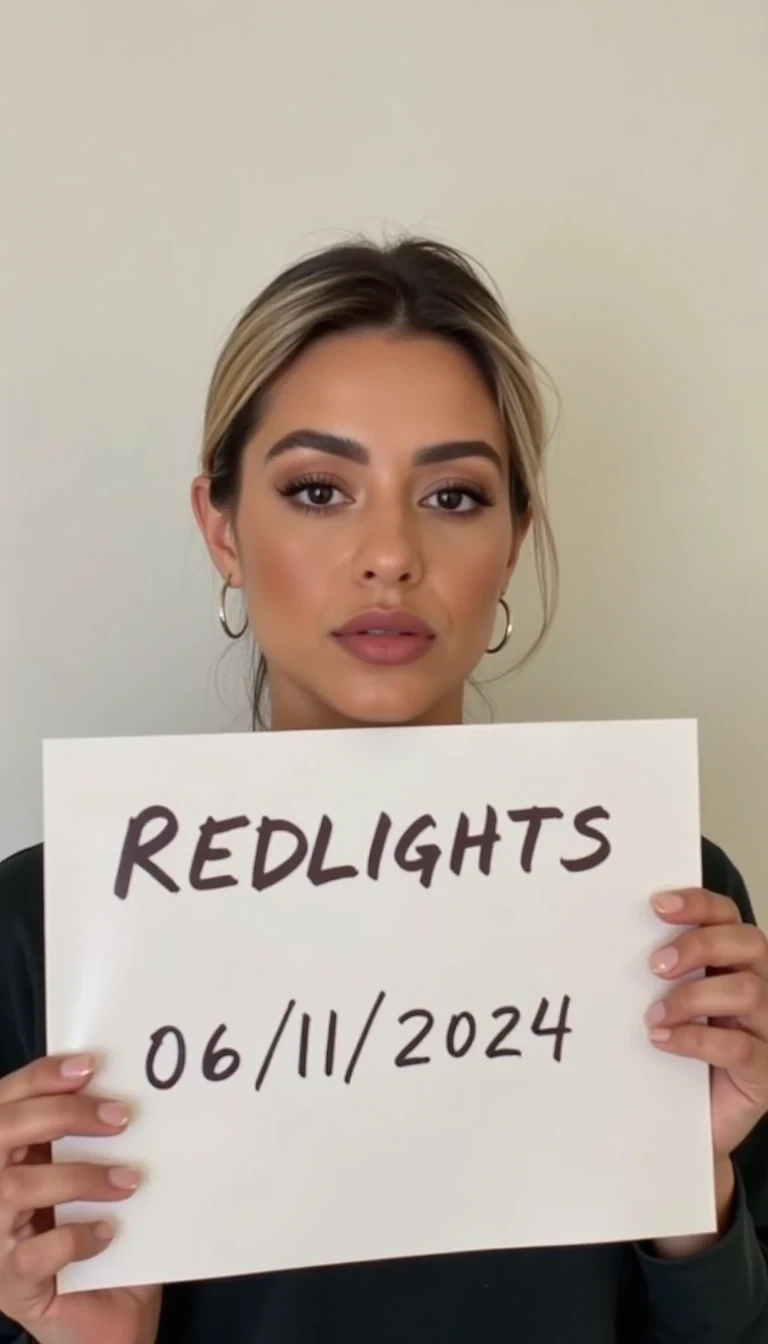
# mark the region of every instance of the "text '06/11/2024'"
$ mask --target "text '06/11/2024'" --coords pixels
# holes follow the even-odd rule
[[[437,1025],[435,1013],[422,1007],[408,1009],[397,1016],[398,1026],[411,1024],[391,1062],[397,1069],[431,1064],[434,1050],[443,1050],[448,1058],[459,1060],[475,1048],[490,1060],[522,1058],[525,1036],[551,1039],[552,1059],[560,1064],[565,1040],[573,1029],[568,1023],[571,998],[563,994],[557,1011],[546,996],[541,998],[530,1020],[523,1020],[522,1010],[514,1004],[505,1004],[491,1010],[488,1024],[478,1020],[478,1015],[466,1009],[451,1014],[443,1031],[438,1023],[435,1037],[430,1036]],[[364,1049],[388,996],[381,989],[354,1040],[353,1048],[338,1061],[339,1013],[332,1008],[319,1024],[308,1012],[301,1012],[295,1058],[299,1078],[309,1076],[314,1055],[319,1056],[317,1069],[327,1077],[342,1076],[344,1084],[351,1084]],[[145,1074],[152,1088],[165,1092],[179,1085],[191,1062],[186,1037],[176,1025],[165,1024],[153,1032],[145,1063]],[[218,1024],[194,1065],[208,1082],[225,1082],[239,1072],[243,1063],[241,1052],[225,1041],[227,1023]],[[264,1051],[255,1079],[255,1091],[261,1091],[276,1053],[296,1012],[297,1000],[292,998],[286,1004]],[[520,1025],[524,1031],[511,1044],[511,1036]],[[320,1036],[317,1050],[311,1050],[312,1038]]]

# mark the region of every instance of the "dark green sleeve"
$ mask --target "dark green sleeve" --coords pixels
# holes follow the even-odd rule
[[[768,1120],[765,1116],[733,1156],[737,1172],[737,1188],[732,1223],[722,1238],[702,1254],[678,1260],[663,1260],[638,1247],[637,1254],[648,1297],[648,1344],[768,1344]],[[707,889],[731,896],[739,906],[744,922],[757,923],[741,876],[720,849],[705,841],[703,845],[703,883]]]
[[[0,863],[0,1077],[7,1075],[45,1052],[45,1027],[43,956],[43,871],[41,846],[24,851]],[[0,1344],[32,1344],[28,1335],[19,1331],[19,1327],[0,1313]]]

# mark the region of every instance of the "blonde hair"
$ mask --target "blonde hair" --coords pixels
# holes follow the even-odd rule
[[[218,509],[233,509],[237,504],[243,448],[258,427],[268,390],[300,352],[325,335],[357,328],[388,328],[444,338],[461,347],[474,362],[494,398],[507,433],[510,458],[510,507],[515,521],[530,515],[542,610],[540,631],[521,663],[531,656],[549,629],[557,601],[557,557],[544,491],[543,466],[548,436],[545,411],[535,363],[512,328],[503,305],[467,257],[454,248],[427,239],[407,238],[381,245],[367,240],[333,246],[302,260],[277,276],[241,315],[217,359],[206,401],[201,466],[210,481],[211,500]],[[263,726],[262,700],[267,682],[267,668],[261,656],[256,673],[253,704],[254,725]]]

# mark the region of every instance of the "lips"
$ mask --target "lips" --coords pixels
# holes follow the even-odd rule
[[[395,611],[376,609],[357,615],[333,632],[334,637],[340,646],[357,659],[368,664],[398,666],[414,662],[429,652],[435,639],[435,634],[425,621],[404,610]]]
[[[395,611],[379,609],[361,613],[333,632],[336,636],[342,638],[355,635],[377,635],[383,637],[409,636],[430,639],[434,638],[434,632],[423,620],[404,610]]]

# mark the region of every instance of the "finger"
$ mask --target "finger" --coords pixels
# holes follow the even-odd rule
[[[703,1061],[714,1067],[725,1069],[743,1085],[763,1097],[768,1093],[768,1045],[746,1031],[689,1023],[675,1028],[655,1027],[648,1032],[651,1042],[660,1050]]]
[[[95,1067],[94,1055],[83,1054],[72,1056],[57,1056],[41,1058],[10,1074],[0,1080],[0,1105],[44,1095],[72,1091],[84,1086],[93,1075]]]
[[[711,968],[751,968],[768,980],[768,941],[761,930],[752,925],[734,923],[699,927],[684,932],[654,952],[650,959],[650,968],[658,975],[674,978],[698,969]]]
[[[129,1108],[122,1103],[85,1095],[38,1096],[32,1100],[19,1101],[0,1107],[0,1157],[20,1147],[50,1142],[71,1135],[99,1137],[113,1135],[125,1129],[129,1119]]]
[[[0,1203],[14,1216],[22,1212],[54,1207],[59,1204],[82,1200],[95,1201],[113,1201],[127,1198],[136,1191],[140,1182],[140,1172],[132,1167],[79,1163],[63,1163],[44,1166],[10,1166],[0,1173]]]
[[[8,1258],[8,1266],[12,1276],[20,1282],[23,1296],[29,1295],[37,1286],[54,1277],[69,1263],[90,1258],[101,1252],[112,1239],[115,1231],[109,1223],[101,1221],[96,1223],[66,1224],[35,1236],[22,1237],[12,1249]]]
[[[768,983],[751,971],[742,971],[715,977],[704,977],[677,985],[664,998],[653,1004],[646,1015],[646,1023],[650,1026],[674,1027],[698,1018],[723,1019],[736,1019],[740,1026],[768,1042]]]
[[[34,1234],[36,1230],[45,1230],[35,1228],[34,1215],[31,1211],[18,1214],[10,1220],[7,1230],[5,1226],[5,1219],[0,1211],[0,1226],[6,1239],[19,1240],[23,1239]]]
[[[729,897],[697,888],[691,888],[655,894],[651,899],[651,904],[658,915],[667,922],[674,924],[721,925],[741,922],[741,914],[735,902]]]

